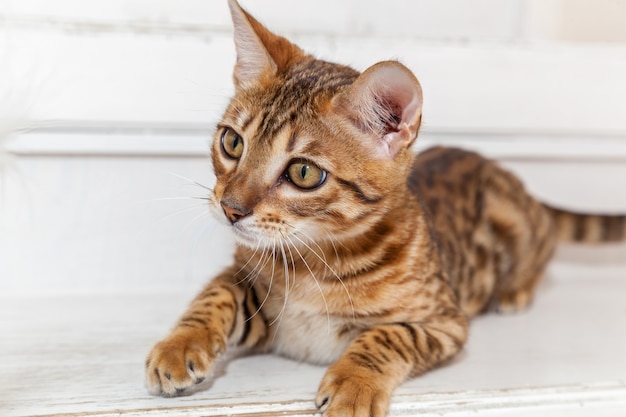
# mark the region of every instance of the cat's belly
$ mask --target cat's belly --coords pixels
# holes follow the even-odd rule
[[[351,324],[351,320],[340,318],[330,317],[326,315],[310,315],[300,312],[292,312],[286,311],[270,328],[270,334],[269,339],[270,349],[279,354],[295,359],[318,364],[328,364],[338,359],[351,341],[360,331]]]

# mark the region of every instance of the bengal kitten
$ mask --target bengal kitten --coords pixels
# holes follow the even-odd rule
[[[458,149],[437,147],[415,156],[411,149],[420,128],[423,90],[412,72],[396,61],[379,62],[361,73],[349,67],[315,59],[284,38],[272,34],[233,0],[229,0],[235,31],[237,58],[234,70],[235,93],[217,129],[211,151],[217,182],[209,198],[217,217],[230,225],[238,240],[234,264],[212,280],[196,298],[170,334],[153,348],[146,361],[147,386],[153,394],[175,396],[207,378],[216,359],[227,350],[267,351],[318,364],[330,364],[314,402],[325,416],[385,416],[393,389],[408,378],[423,373],[457,354],[466,342],[469,318],[486,310],[515,311],[527,307],[558,239],[582,241],[616,241],[626,239],[626,216],[582,216],[549,208],[527,194],[520,181],[495,163],[476,154]]]

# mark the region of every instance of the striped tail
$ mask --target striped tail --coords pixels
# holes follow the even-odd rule
[[[559,240],[565,242],[595,243],[616,242],[626,241],[626,214],[618,215],[611,215],[589,214],[577,213],[556,208],[544,204],[544,206],[550,213],[556,227],[556,232]]]

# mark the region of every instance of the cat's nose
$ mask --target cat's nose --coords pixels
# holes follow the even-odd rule
[[[251,214],[251,210],[246,209],[241,207],[236,204],[230,203],[226,201],[222,200],[220,203],[227,218],[230,220],[231,224],[235,224],[238,221]]]

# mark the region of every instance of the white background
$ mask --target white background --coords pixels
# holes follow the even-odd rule
[[[207,151],[212,129],[231,92],[231,70],[235,58],[226,0],[143,1],[139,0],[0,0],[0,144],[11,152],[0,157],[0,294],[41,294],[146,291],[198,286],[228,261],[233,239],[209,218],[200,200],[188,199],[207,192],[189,182],[212,183]],[[393,0],[290,2],[283,0],[247,0],[241,3],[273,30],[287,36],[316,55],[363,69],[379,60],[396,58],[413,68],[425,90],[423,143],[451,143],[481,150],[516,171],[539,198],[574,209],[626,212],[626,2],[606,0]],[[40,128],[19,134],[6,134],[24,128]]]

